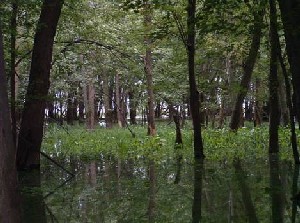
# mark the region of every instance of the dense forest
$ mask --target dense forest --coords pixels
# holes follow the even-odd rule
[[[284,212],[282,191],[275,191],[285,174],[278,173],[280,162],[287,161],[295,168],[292,197],[297,193],[297,167],[300,162],[298,149],[300,110],[300,2],[296,0],[226,0],[164,0],[1,0],[0,7],[0,187],[0,222],[47,222],[63,222],[62,217],[54,220],[59,211],[51,211],[44,200],[48,197],[42,189],[34,193],[41,204],[32,209],[23,188],[40,188],[45,176],[58,168],[65,174],[63,186],[75,176],[79,176],[80,162],[93,162],[88,168],[90,178],[97,176],[97,168],[108,165],[103,159],[116,164],[118,180],[121,174],[121,165],[136,180],[134,161],[146,163],[149,199],[146,208],[147,222],[176,222],[174,215],[172,221],[158,217],[159,203],[156,199],[159,179],[164,179],[158,172],[159,167],[167,171],[167,163],[174,163],[174,186],[191,174],[181,166],[192,163],[194,173],[190,177],[194,179],[191,218],[182,218],[179,222],[201,222],[201,203],[210,210],[214,209],[213,205],[203,201],[207,168],[208,163],[230,164],[236,180],[241,189],[243,207],[247,210],[245,216],[237,215],[235,222],[258,222],[266,213],[259,215],[244,178],[243,162],[268,161],[269,171],[270,183],[269,193],[272,201],[272,207],[269,214],[275,222],[285,222],[286,212],[290,213],[295,223],[298,197],[293,197],[293,209]],[[134,222],[130,217],[126,220],[89,220],[93,222]],[[287,170],[286,178],[292,174]],[[36,212],[43,213],[37,217]]]

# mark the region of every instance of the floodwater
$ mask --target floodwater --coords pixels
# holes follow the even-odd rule
[[[229,163],[225,161],[213,163],[208,161],[191,163],[181,159],[156,163],[148,160],[120,160],[110,157],[99,156],[99,160],[91,161],[85,161],[75,158],[55,158],[69,171],[75,174],[74,177],[47,160],[43,160],[42,172],[40,176],[36,175],[35,178],[21,177],[23,186],[22,192],[24,217],[24,222],[48,222],[83,223],[87,222],[106,223],[123,223],[160,222],[165,223],[180,222],[214,222],[218,223],[229,222],[299,222],[299,214],[300,194],[297,198],[299,167],[295,168],[290,162],[279,161],[276,156],[253,162],[243,162],[239,160]]]

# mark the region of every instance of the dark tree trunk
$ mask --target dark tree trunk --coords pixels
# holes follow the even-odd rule
[[[196,20],[195,22],[196,6],[196,0],[188,0],[188,4],[187,11],[188,12],[187,25],[188,32],[187,39],[188,66],[189,72],[189,77],[190,99],[190,107],[194,130],[194,157],[198,159],[199,158],[204,158],[202,137],[201,132],[201,127],[200,106],[200,102],[199,93],[197,89],[195,75],[195,34],[196,34],[195,30]]]
[[[43,127],[45,112],[46,101],[50,84],[49,78],[50,74],[54,37],[55,37],[57,24],[60,16],[63,3],[63,0],[45,0],[42,6],[41,14],[39,20],[36,31],[34,42],[29,79],[29,84],[27,90],[19,136],[17,154],[17,165],[18,169],[22,169],[26,168],[35,167],[39,168],[40,164],[40,150],[43,134]]]
[[[269,0],[270,8],[270,63],[269,86],[269,91],[270,97],[269,95],[270,108],[269,131],[269,153],[277,153],[279,150],[278,128],[280,123],[279,99],[278,94],[278,85],[279,87],[278,78],[278,66],[276,42],[277,30],[277,20],[275,0]]]
[[[296,164],[300,164],[297,142],[297,138],[295,130],[295,126],[294,115],[295,115],[294,106],[292,100],[291,87],[289,77],[284,61],[282,54],[280,42],[278,33],[278,29],[275,34],[276,35],[275,40],[276,47],[277,51],[277,55],[280,63],[281,68],[285,83],[286,91],[285,95],[286,97],[286,101],[289,112],[288,111],[291,133],[291,141],[293,153],[294,160]]]
[[[11,33],[11,37],[10,44],[11,49],[10,74],[10,78],[11,96],[10,101],[11,99],[11,105],[10,109],[11,115],[12,129],[13,139],[16,146],[16,138],[17,134],[16,125],[16,68],[15,64],[16,60],[16,44],[17,26],[17,22],[18,4],[17,0],[16,0],[12,2],[12,11],[10,29]]]
[[[292,83],[294,91],[295,97],[295,109],[298,121],[299,123],[300,117],[300,87],[299,89],[300,83],[300,68],[299,64],[300,58],[300,0],[278,0],[279,3],[285,36],[286,46],[288,58],[292,75]]]
[[[262,122],[262,108],[261,101],[259,99],[259,94],[261,83],[259,78],[256,78],[255,85],[255,95],[254,110],[254,127],[260,126]]]
[[[74,123],[74,118],[75,120],[74,114],[74,110],[73,106],[74,106],[73,102],[74,96],[73,92],[69,92],[67,100],[67,105],[66,120],[69,125],[73,125]]]
[[[128,112],[130,112],[129,117],[130,115],[130,123],[131,125],[135,125],[137,124],[136,119],[136,104],[134,96],[134,92],[132,91],[131,90],[128,94],[129,98],[130,111]]]
[[[146,30],[145,33],[144,39],[146,50],[146,54],[144,60],[144,68],[146,76],[147,83],[148,105],[148,116],[147,114],[148,122],[148,135],[153,136],[156,134],[156,130],[154,118],[155,117],[154,104],[155,99],[154,101],[153,83],[152,64],[152,41],[150,37],[152,24],[152,14],[151,3],[147,1],[143,4],[145,4],[144,19],[144,25]]]
[[[235,131],[239,128],[240,124],[240,118],[242,115],[242,105],[247,94],[249,87],[253,70],[257,57],[260,45],[262,31],[264,11],[264,1],[262,1],[262,2],[259,9],[254,15],[254,24],[252,40],[249,53],[243,67],[243,74],[242,79],[240,84],[240,88],[238,93],[234,108],[231,118],[230,127],[231,130]]]
[[[79,83],[79,100],[78,104],[79,112],[79,122],[82,123],[84,122],[84,107],[85,109],[84,102],[83,89],[81,85]]]
[[[3,50],[2,31],[0,26],[0,109],[0,171],[0,211],[0,218],[1,222],[8,222],[17,223],[21,222],[21,212],[19,204],[19,193],[18,186],[17,173],[15,163],[15,157],[16,151],[12,135],[7,91],[5,72],[4,65],[4,55]]]

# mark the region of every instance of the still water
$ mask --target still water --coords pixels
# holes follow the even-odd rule
[[[214,222],[218,223],[227,222],[296,222],[300,220],[297,199],[291,199],[298,191],[298,183],[299,167],[295,168],[290,162],[278,161],[278,157],[270,157],[270,159],[247,162],[236,160],[230,163],[225,161],[212,163],[208,161],[192,163],[182,159],[157,162],[146,160],[120,160],[110,157],[100,156],[97,160],[66,158],[62,159],[56,158],[60,163],[64,163],[65,168],[76,175],[73,177],[57,166],[46,160],[43,161],[42,172],[39,179],[36,175],[34,179],[23,176],[22,181],[23,187],[22,191],[24,215],[24,222],[53,222],[80,223],[91,222],[100,223],[127,222],[131,223],[150,222]]]

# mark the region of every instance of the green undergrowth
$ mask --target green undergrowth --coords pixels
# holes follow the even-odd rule
[[[157,126],[157,136],[153,137],[146,136],[147,131],[146,127],[138,126],[130,127],[136,136],[133,138],[130,132],[125,128],[116,128],[110,129],[98,128],[92,131],[84,129],[82,126],[68,126],[62,127],[55,125],[48,126],[45,135],[43,143],[43,151],[53,156],[78,156],[82,159],[94,159],[101,155],[105,155],[114,156],[123,159],[134,159],[147,158],[158,162],[173,159],[180,154],[186,160],[193,161],[193,130],[189,127],[182,129],[183,141],[183,146],[175,146],[175,127],[171,124],[161,124]],[[263,159],[267,159],[268,155],[268,127],[262,127],[260,128],[242,128],[236,134],[226,129],[203,129],[202,133],[204,145],[204,152],[207,160],[217,161],[232,160],[236,157],[247,160]],[[292,160],[292,155],[290,143],[290,133],[288,129],[283,128],[279,130],[280,138],[280,153],[281,159]]]

